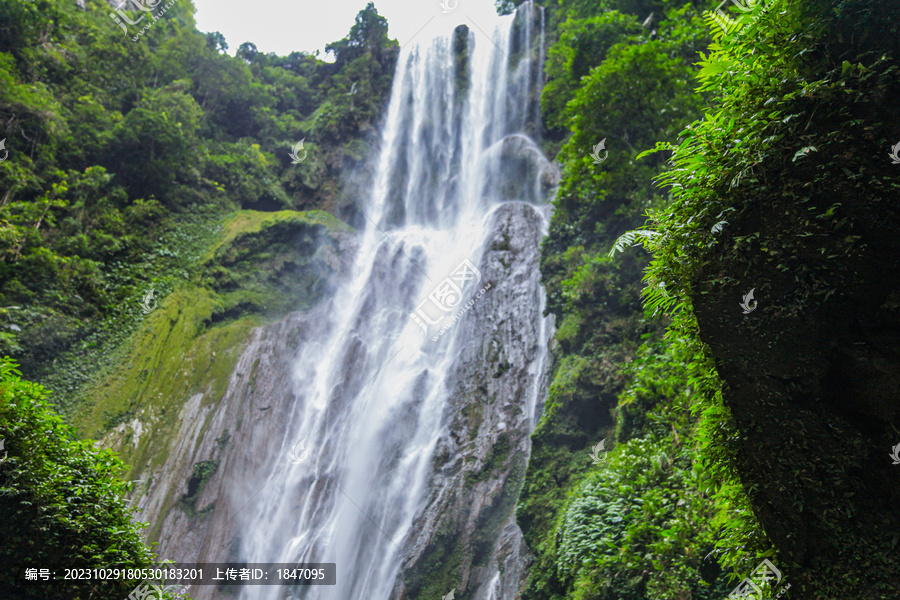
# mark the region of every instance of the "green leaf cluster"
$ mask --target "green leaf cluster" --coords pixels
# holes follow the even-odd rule
[[[779,296],[778,306],[769,309],[794,323],[836,294],[853,290],[864,271],[849,272],[869,251],[860,233],[880,230],[882,218],[891,223],[891,203],[899,187],[885,154],[900,123],[889,99],[900,93],[897,76],[898,32],[896,9],[879,3],[775,0],[760,4],[725,28],[706,15],[715,39],[698,63],[700,90],[715,97],[703,118],[686,127],[678,144],[660,144],[655,149],[671,153],[670,169],[656,181],[670,190],[671,202],[664,208],[651,210],[647,227],[658,234],[639,238],[654,255],[646,274],[645,305],[673,317],[668,340],[691,350],[690,370],[696,386],[700,419],[699,456],[717,496],[726,501],[745,489],[779,551],[776,563],[790,572],[801,591],[823,598],[896,596],[894,568],[886,550],[890,536],[855,527],[853,489],[856,451],[823,457],[811,450],[820,442],[800,419],[784,420],[789,440],[770,461],[799,479],[795,482],[768,481],[763,467],[748,462],[739,448],[761,433],[753,415],[744,406],[744,430],[738,434],[726,405],[710,349],[702,343],[695,307],[711,289],[733,289],[766,273],[756,291]],[[753,567],[750,549],[769,554],[747,507],[720,521],[724,532],[719,544],[736,571],[747,573]],[[815,519],[819,540],[797,542],[803,520]],[[841,441],[852,447],[871,442],[846,434]],[[812,546],[829,551],[828,558],[810,559]],[[770,342],[768,352],[776,359],[785,348]],[[753,325],[754,332],[763,332],[765,321]],[[764,369],[747,364],[744,372]],[[810,502],[826,510],[810,511]],[[770,488],[761,499],[760,485]]]
[[[699,8],[677,3],[607,2],[597,3],[560,2],[549,22],[558,24],[548,53],[546,85],[542,99],[548,131],[547,151],[557,149],[562,175],[549,235],[543,243],[541,271],[548,296],[548,310],[558,319],[552,381],[542,417],[533,436],[533,450],[516,517],[536,558],[524,596],[529,599],[718,598],[726,596],[727,577],[711,575],[711,585],[700,580],[701,569],[719,569],[720,520],[738,513],[747,502],[737,493],[732,502],[720,502],[707,482],[707,474],[696,455],[699,416],[692,412],[694,388],[688,383],[686,355],[660,341],[665,322],[645,314],[640,302],[641,275],[647,257],[624,248],[656,233],[647,229],[634,232],[650,209],[662,209],[668,201],[667,189],[652,182],[665,167],[665,156],[639,157],[640,152],[661,140],[676,141],[678,132],[699,115],[706,98],[694,89],[695,64],[710,38]],[[603,465],[592,467],[587,451],[604,437],[617,443]],[[603,139],[608,158],[597,164],[591,151]]]
[[[197,269],[197,251],[210,241],[218,224],[236,209],[276,210],[324,208],[352,218],[351,200],[356,191],[338,177],[343,170],[361,162],[369,153],[375,121],[387,98],[398,45],[387,37],[387,24],[371,3],[361,11],[348,37],[328,46],[336,60],[330,63],[301,51],[285,56],[261,53],[248,41],[231,58],[222,34],[197,32],[191,2],[177,2],[135,42],[110,20],[108,2],[87,0],[83,10],[72,0],[11,0],[0,3],[0,134],[10,155],[0,166],[0,307],[17,306],[0,325],[0,351],[15,356],[28,376],[51,384],[65,399],[89,377],[78,365],[96,363],[96,351],[114,346],[137,324],[134,309],[149,290],[170,291]],[[302,139],[307,158],[293,165],[288,151]]]
[[[142,524],[132,521],[132,512],[123,496],[132,484],[119,480],[126,467],[112,451],[97,448],[87,441],[80,441],[47,402],[48,391],[40,385],[22,379],[15,363],[7,357],[0,360],[0,438],[4,443],[4,458],[0,464],[0,535],[4,541],[0,548],[0,572],[5,596],[24,600],[48,598],[48,584],[27,585],[25,581],[25,568],[56,568],[56,577],[52,587],[54,595],[79,600],[94,598],[125,598],[141,581],[135,580],[63,579],[64,568],[148,568],[154,564],[154,555],[141,539]]]

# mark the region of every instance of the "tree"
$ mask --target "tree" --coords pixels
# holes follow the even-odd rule
[[[226,52],[229,46],[226,42],[224,35],[217,31],[215,32],[210,32],[205,34],[207,45],[211,50],[222,53]]]
[[[248,42],[244,42],[239,47],[236,53],[237,57],[244,60],[251,65],[260,54],[255,44]]]
[[[164,89],[146,93],[138,106],[129,112],[121,123],[115,127],[109,148],[108,157],[111,171],[121,176],[130,195],[134,197],[147,197],[154,195],[162,199],[172,190],[172,184],[177,180],[186,180],[197,161],[199,146],[197,136],[202,110],[191,96],[183,92],[184,87],[176,83]]]
[[[25,600],[64,597],[74,600],[94,598],[125,598],[140,581],[133,579],[62,579],[59,572],[54,583],[47,585],[24,585],[25,567],[46,568],[55,565],[76,568],[146,568],[153,564],[153,554],[141,540],[140,531],[144,525],[133,522],[123,496],[130,484],[118,480],[125,465],[109,450],[96,449],[90,442],[76,440],[73,431],[53,411],[46,400],[48,391],[40,385],[22,380],[16,364],[7,357],[0,360],[0,438],[3,442],[5,457],[0,464],[0,578],[3,582],[5,596]]]
[[[366,7],[357,14],[354,25],[346,39],[326,45],[326,51],[334,53],[336,59],[335,63],[338,69],[344,64],[362,56],[369,51],[379,55],[382,47],[388,40],[387,34],[388,28],[387,20],[379,15],[373,3],[369,2]]]

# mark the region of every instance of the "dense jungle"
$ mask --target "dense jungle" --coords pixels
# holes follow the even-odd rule
[[[142,578],[27,581],[28,568],[148,568],[161,562],[337,562],[339,586],[159,587],[158,598],[460,600],[900,599],[900,109],[900,2],[872,0],[558,0],[498,1],[495,33],[462,24],[442,41],[400,47],[374,3],[362,6],[350,31],[326,53],[264,54],[249,40],[232,54],[222,34],[199,32],[190,0],[173,2],[137,42],[123,35],[106,0],[1,0],[0,22],[0,357],[0,599],[132,599]],[[418,357],[394,359],[394,345],[409,348],[410,313],[450,268],[438,263],[445,253],[454,265],[467,256],[483,289],[440,341],[423,341]],[[270,485],[289,449],[298,466],[288,480]],[[315,443],[299,458],[293,429]],[[337,526],[303,525],[327,513]]]

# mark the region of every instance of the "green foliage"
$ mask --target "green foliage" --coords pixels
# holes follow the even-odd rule
[[[617,411],[616,437],[618,444],[574,486],[562,502],[562,508],[549,536],[538,547],[541,567],[534,570],[526,598],[638,600],[645,598],[723,598],[733,586],[725,575],[716,576],[712,585],[702,582],[700,573],[704,560],[728,564],[735,556],[715,547],[724,545],[721,538],[724,527],[732,528],[726,542],[755,558],[766,548],[741,488],[724,490],[711,486],[708,464],[698,460],[697,445],[716,444],[723,437],[703,430],[697,423],[696,382],[686,367],[691,358],[688,345],[645,341],[625,370],[629,382],[623,389]],[[586,448],[574,460],[590,465]],[[738,540],[736,530],[749,537]],[[740,566],[748,561],[743,555]]]
[[[657,234],[655,232],[646,230],[632,230],[623,234],[617,239],[608,255],[611,259],[617,252],[621,252],[628,246],[637,245],[639,240],[642,238],[649,238]]]
[[[578,303],[599,298],[567,298],[558,293],[560,281],[570,279],[579,267],[596,270],[604,264],[597,259],[606,252],[614,237],[639,223],[646,210],[664,205],[665,196],[650,181],[662,168],[662,161],[635,161],[638,152],[659,139],[670,139],[699,112],[702,100],[689,88],[693,70],[691,65],[704,41],[702,20],[696,11],[686,6],[663,19],[652,38],[638,27],[633,17],[611,12],[592,19],[562,24],[566,32],[548,54],[548,73],[550,77],[542,98],[545,107],[565,106],[561,113],[549,110],[547,123],[565,123],[572,132],[558,155],[564,167],[554,217],[542,260],[542,276],[548,291],[550,311],[573,312]],[[594,164],[590,149],[604,139],[610,157],[599,165]],[[641,262],[625,265],[625,279],[640,271]],[[584,247],[580,260],[571,260],[570,248]],[[578,48],[565,49],[569,37]],[[601,59],[591,65],[595,54]]]
[[[5,138],[10,157],[0,165],[0,306],[26,306],[0,328],[0,347],[16,357],[29,377],[53,384],[60,400],[67,402],[90,375],[83,368],[116,345],[138,324],[134,309],[151,286],[171,291],[197,271],[196,249],[209,242],[214,224],[239,207],[269,211],[336,206],[336,198],[348,196],[338,177],[341,170],[369,155],[366,141],[389,90],[398,43],[387,38],[386,23],[371,4],[361,12],[347,39],[332,44],[337,60],[332,65],[299,51],[284,57],[260,52],[248,42],[233,59],[225,53],[222,35],[196,32],[191,3],[177,3],[135,43],[109,17],[108,5],[101,0],[87,0],[85,11],[69,0],[11,0],[0,3],[0,139]],[[288,150],[303,138],[310,156],[301,165],[291,165]]]
[[[191,166],[203,157],[198,153],[199,143],[197,136],[202,110],[192,97],[184,92],[190,82],[176,81],[166,88],[146,92],[141,100],[112,131],[107,160],[111,170],[126,182],[126,189],[132,197],[145,194],[166,199],[172,195],[174,183],[195,183],[200,177],[191,174]]]
[[[542,95],[542,108],[545,113],[548,124],[554,127],[563,127],[570,115],[565,111],[565,105],[574,97],[582,78],[590,73],[591,68],[605,60],[607,52],[616,44],[627,40],[641,33],[640,25],[636,16],[623,14],[616,11],[611,11],[586,19],[571,19],[561,24],[559,31],[559,41],[551,46],[548,51],[546,73],[548,81]]]
[[[661,212],[668,205],[668,189],[651,182],[665,168],[664,155],[641,152],[661,140],[675,141],[680,130],[696,117],[712,89],[692,90],[697,62],[710,37],[702,15],[695,7],[653,4],[653,29],[640,27],[652,3],[607,2],[602,12],[578,2],[564,2],[559,9],[569,17],[559,25],[559,41],[550,48],[543,101],[547,124],[571,131],[558,154],[563,173],[549,235],[542,248],[542,275],[548,294],[548,310],[557,316],[559,344],[547,403],[533,438],[533,452],[516,516],[537,559],[524,597],[529,599],[720,598],[728,594],[729,577],[713,574],[721,566],[745,573],[755,566],[746,564],[771,549],[732,470],[724,459],[736,452],[737,432],[717,393],[720,383],[702,350],[688,334],[660,336],[666,322],[652,318],[672,300],[663,284],[650,288],[646,315],[639,304],[640,274],[646,255],[622,251],[631,244],[649,245],[662,236],[654,229],[638,229],[648,212]],[[591,468],[587,449],[614,434],[617,444],[604,464]],[[598,166],[590,155],[594,144],[605,139],[609,156]],[[703,583],[702,570],[714,584]],[[603,414],[614,410],[614,420]]]
[[[516,4],[511,0],[495,0],[495,7],[499,15],[505,15],[510,14],[516,9]]]
[[[671,432],[667,437],[633,439],[618,447],[608,458],[608,462],[589,475],[575,490],[568,502],[558,529],[557,571],[561,579],[571,581],[573,599],[595,598],[627,600],[645,598],[673,599],[686,597],[720,599],[729,592],[723,579],[715,587],[703,583],[698,576],[701,560],[712,547],[716,529],[708,525],[716,507],[700,489],[700,475],[690,459],[694,449],[680,445]]]
[[[218,468],[218,462],[210,460],[194,464],[192,468],[192,475],[188,482],[188,492],[184,494],[180,500],[180,504],[185,511],[191,516],[201,516],[210,513],[214,505],[207,506],[198,511],[197,506],[198,499],[209,480]]]
[[[6,458],[0,464],[0,533],[4,541],[0,553],[0,563],[5,595],[21,599],[48,598],[47,586],[24,586],[24,569],[58,567],[52,594],[79,600],[94,598],[125,598],[140,581],[134,580],[96,580],[80,579],[62,580],[62,568],[146,568],[154,564],[154,556],[141,540],[141,530],[145,525],[134,522],[123,496],[131,484],[118,480],[126,466],[110,451],[96,448],[89,441],[78,441],[71,430],[52,410],[46,400],[48,393],[42,386],[21,379],[16,363],[7,358],[0,360],[0,437],[4,442]]]
[[[894,564],[868,526],[857,526],[853,472],[860,468],[853,451],[826,456],[807,449],[828,446],[828,439],[798,419],[783,418],[792,439],[764,469],[754,464],[754,455],[747,451],[748,437],[766,435],[758,429],[766,420],[743,407],[744,430],[739,433],[726,406],[710,349],[702,343],[694,305],[713,289],[732,289],[749,278],[767,276],[760,289],[782,297],[775,309],[792,323],[836,294],[847,293],[860,283],[862,267],[850,267],[863,255],[865,223],[891,219],[890,203],[900,187],[878,149],[889,147],[899,122],[887,99],[897,97],[898,22],[875,3],[776,0],[759,4],[724,30],[710,14],[706,18],[716,40],[700,59],[700,89],[717,95],[704,117],[687,127],[679,144],[659,144],[656,149],[672,152],[671,169],[657,181],[672,191],[670,205],[650,212],[650,226],[658,235],[640,238],[654,257],[646,273],[645,305],[674,317],[668,338],[692,355],[689,368],[698,399],[694,411],[700,416],[699,457],[718,500],[739,507],[714,521],[723,529],[719,544],[725,562],[747,574],[759,555],[772,553],[747,503],[739,500],[743,483],[779,551],[777,565],[793,567],[791,580],[812,597],[847,598],[863,594],[886,598],[896,594]],[[793,473],[799,480],[795,485],[769,484],[766,470]],[[808,518],[820,523],[815,542],[804,541],[798,524]],[[776,333],[765,351],[778,361],[787,351]],[[850,447],[871,442],[843,433],[841,441]],[[769,318],[754,323],[754,335],[764,335]],[[813,545],[826,555],[809,560]],[[798,474],[816,471],[816,480],[807,481]],[[797,383],[785,377],[777,385],[790,388]],[[789,523],[780,518],[784,514],[798,515]],[[745,373],[767,368],[744,366]]]
[[[335,53],[336,62],[349,63],[369,52],[379,54],[384,50],[381,46],[386,37],[388,27],[387,20],[379,15],[371,1],[358,14],[347,38],[326,46],[326,51]],[[388,49],[395,45],[387,44]]]

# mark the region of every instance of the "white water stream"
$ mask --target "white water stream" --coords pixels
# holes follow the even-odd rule
[[[462,348],[473,342],[458,321],[438,336],[451,317],[429,327],[427,335],[410,315],[425,300],[423,312],[431,320],[451,316],[477,296],[487,281],[478,281],[494,212],[504,201],[544,204],[540,176],[509,155],[542,157],[527,132],[538,131],[534,84],[540,79],[543,13],[529,3],[519,8],[519,26],[511,15],[469,30],[467,70],[460,76],[452,33],[413,42],[401,50],[380,145],[372,194],[361,203],[366,221],[352,273],[338,286],[328,335],[304,344],[294,366],[296,397],[282,451],[306,456],[260,493],[241,521],[241,558],[250,562],[336,562],[337,586],[305,586],[295,594],[306,599],[354,600],[389,600],[404,559],[404,548],[428,491],[435,445],[449,431],[445,421],[453,368]],[[540,400],[539,373],[545,368],[546,348],[528,367],[534,378],[523,407],[533,427]],[[445,314],[428,302],[431,291],[447,288],[446,279],[456,274],[463,293],[439,296],[445,304],[458,308]],[[240,600],[274,600],[286,597],[284,587],[252,586],[242,589]],[[500,581],[497,573],[489,587],[493,599]],[[477,270],[459,271],[466,260]],[[546,332],[546,322],[534,326]]]

